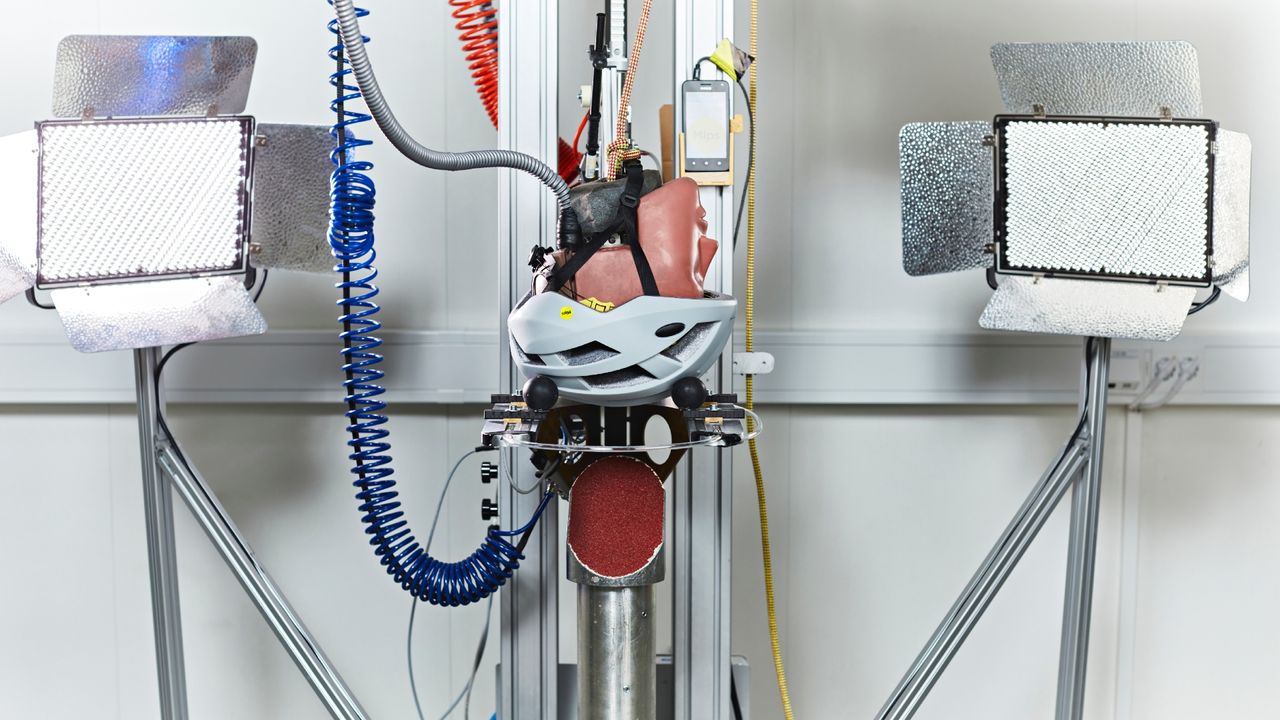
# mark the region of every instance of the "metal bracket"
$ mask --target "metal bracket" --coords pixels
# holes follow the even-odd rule
[[[734,352],[732,368],[735,375],[764,375],[772,372],[775,365],[775,360],[772,354],[765,352]]]

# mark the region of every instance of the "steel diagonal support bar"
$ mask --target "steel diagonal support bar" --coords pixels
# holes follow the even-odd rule
[[[876,720],[907,720],[914,715],[1069,488],[1079,476],[1082,480],[1073,502],[1071,545],[1063,637],[1064,641],[1058,720],[1079,720],[1079,715],[1062,715],[1064,698],[1077,714],[1082,694],[1091,602],[1094,553],[1096,546],[1098,486],[1101,470],[1101,448],[1107,390],[1110,340],[1092,338],[1087,345],[1087,382],[1082,389],[1082,405],[1086,410],[1082,426],[1057,461],[1046,471],[878,714]]]
[[[182,461],[173,448],[162,442],[157,452],[159,467],[165,473],[257,609],[311,686],[331,716],[337,720],[364,720],[368,717],[349,688],[288,602],[283,593],[259,562],[211,489],[195,471]]]

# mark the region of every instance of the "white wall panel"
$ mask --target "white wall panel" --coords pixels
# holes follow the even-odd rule
[[[1274,610],[1280,595],[1280,539],[1275,518],[1280,514],[1280,488],[1274,480],[1280,464],[1280,416],[1269,410],[1218,412],[1210,410],[1173,409],[1153,414],[1145,422],[1140,520],[1138,592],[1134,611],[1133,720],[1194,717],[1253,718],[1273,717],[1280,706],[1280,657],[1275,640],[1280,636],[1280,623]]]

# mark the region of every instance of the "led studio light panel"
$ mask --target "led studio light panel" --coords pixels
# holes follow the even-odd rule
[[[61,41],[55,66],[53,120],[36,123],[36,130],[0,138],[0,159],[7,171],[0,181],[0,212],[11,219],[8,232],[0,237],[0,302],[38,287],[48,290],[73,348],[85,353],[228,338],[265,332],[267,325],[245,287],[248,267],[327,271],[333,265],[326,236],[331,139],[328,127],[262,123],[244,114],[258,45],[249,37],[74,35]]]
[[[1160,121],[1002,116],[996,118],[995,252],[997,273],[1151,281],[1208,286],[1211,280],[1213,144],[1217,126],[1210,121]]]
[[[1250,139],[1202,118],[1199,68],[1194,47],[1184,42],[1136,43],[1037,43],[996,45],[991,54],[1006,112],[992,121],[915,123],[904,126],[899,137],[904,270],[915,277],[985,267],[996,292],[978,322],[986,329],[1168,341],[1180,332],[1198,289],[1212,286],[1241,301],[1248,298]]]
[[[244,270],[248,228],[253,120],[248,117],[160,118],[93,121],[48,121],[37,124],[39,143],[38,286],[43,288],[108,281],[238,273]]]

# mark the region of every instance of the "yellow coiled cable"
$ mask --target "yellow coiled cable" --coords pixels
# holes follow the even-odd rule
[[[754,473],[758,505],[768,626],[773,660],[785,720],[794,720],[779,638],[773,582],[772,563],[765,483],[756,440],[750,439],[748,445]],[[754,352],[754,313],[756,217],[756,169],[759,164],[758,158],[747,172],[747,232],[745,308],[745,348],[747,352]],[[757,65],[753,61],[749,69],[749,91],[748,98],[752,119],[749,139],[751,156],[755,159],[757,151]],[[749,52],[752,57],[758,57],[758,0],[750,0],[750,43]],[[745,407],[754,410],[754,377],[748,373],[745,380]],[[754,424],[748,415],[748,430],[754,430]]]

